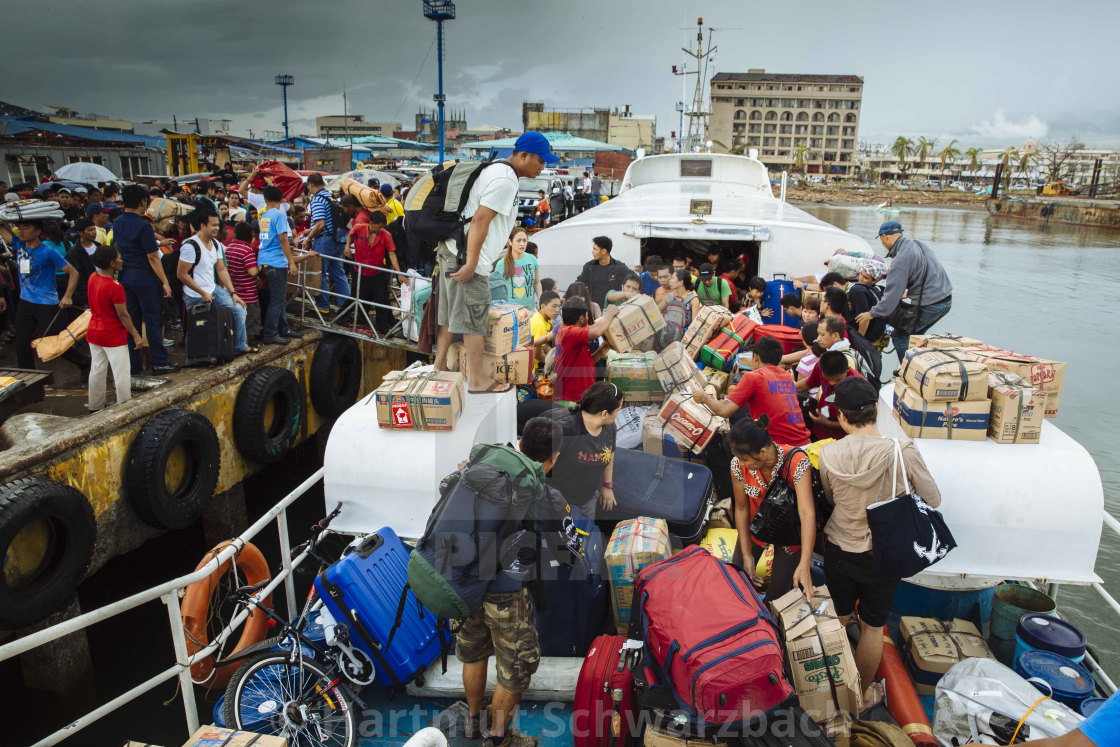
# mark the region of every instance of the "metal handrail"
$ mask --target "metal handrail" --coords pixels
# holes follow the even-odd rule
[[[306,262],[299,263],[296,282],[289,281],[287,286],[296,288],[300,296],[300,321],[330,332],[383,342],[391,341],[395,332],[402,332],[406,318],[417,324],[416,315],[412,308],[406,309],[399,306],[387,305],[360,298],[363,276],[361,272],[362,268],[372,268],[400,278],[399,283],[414,281],[418,276],[384,267],[378,267],[341,257],[325,257],[319,254],[323,262],[336,262],[356,268],[352,295],[344,295],[333,290],[327,291],[322,289],[322,277],[326,270],[325,266],[320,269],[320,282],[314,286],[308,286]],[[338,299],[348,302],[345,308],[346,314],[340,313],[330,320],[326,319],[318,307],[313,293],[325,296],[330,300]],[[385,334],[378,332],[369,312],[379,308],[389,310],[401,316]],[[351,328],[339,323],[352,314]],[[355,330],[362,322],[369,331],[360,333]]]
[[[320,468],[275,505],[203,567],[160,585],[0,646],[0,663],[33,649],[158,599],[166,604],[176,659],[176,664],[96,708],[30,746],[51,747],[163,683],[179,676],[188,731],[192,734],[199,726],[191,672],[192,664],[213,654],[248,616],[247,608],[240,611],[209,645],[192,655],[187,654],[185,633],[178,600],[188,585],[206,578],[222,564],[239,553],[246,543],[273,520],[277,519],[283,567],[257,597],[262,599],[283,583],[285,588],[289,618],[296,618],[297,608],[292,572],[310,555],[307,550],[291,559],[286,509],[325,477],[325,468]],[[1091,655],[1087,653],[1084,661],[1102,686],[1114,694],[1118,687]],[[1120,604],[1097,582],[1091,587],[1120,615]],[[1120,537],[1120,522],[1104,510],[1102,522]]]
[[[324,478],[325,468],[320,468],[275,505],[212,559],[198,570],[92,611],[0,646],[0,663],[14,657],[158,599],[162,600],[167,607],[176,660],[176,664],[116,697],[35,743],[31,747],[47,747],[58,743],[166,681],[179,677],[188,731],[192,734],[199,726],[191,670],[194,663],[211,655],[248,616],[248,609],[242,609],[210,644],[193,655],[187,655],[186,636],[180,613],[179,600],[187,587],[208,577],[224,563],[240,553],[245,544],[273,521],[277,520],[282,556],[282,568],[259,594],[262,599],[283,584],[286,592],[289,617],[294,618],[298,610],[292,573],[309,555],[306,550],[295,558],[291,558],[286,509]]]

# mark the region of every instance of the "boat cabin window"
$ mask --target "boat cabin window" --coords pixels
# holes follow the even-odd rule
[[[680,162],[680,177],[711,177],[712,173],[712,161],[709,159],[682,159]]]

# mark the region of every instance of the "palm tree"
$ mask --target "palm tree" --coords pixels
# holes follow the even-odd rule
[[[1009,146],[1003,152],[1001,159],[1004,167],[1004,191],[1009,190],[1013,171],[1018,164],[1019,160],[1019,154],[1016,148]]]
[[[937,139],[928,139],[921,135],[918,140],[917,151],[917,168],[927,168],[927,158],[936,145]]]
[[[956,146],[958,140],[954,139],[941,150],[939,156],[941,171],[941,181],[943,186],[946,164],[947,162],[951,164],[955,162],[961,155],[960,151]]]
[[[1029,183],[1029,172],[1033,165],[1036,155],[1033,153],[1028,152],[1020,154],[1018,164],[1018,170]]]
[[[736,132],[733,135],[731,147],[729,147],[719,140],[712,140],[713,144],[722,148],[729,154],[742,155],[747,152],[747,144],[745,139],[741,133]]]
[[[982,149],[977,147],[971,147],[965,151],[965,155],[968,159],[968,171],[973,174],[973,180],[975,180],[975,176],[982,166],[981,161]]]
[[[891,147],[891,152],[898,160],[899,171],[904,176],[909,167],[906,159],[914,152],[914,144],[912,140],[900,135],[896,139]]]
[[[805,145],[803,141],[798,141],[795,146],[794,159],[794,170],[804,174],[806,170],[809,161],[815,158],[816,154],[813,150]]]

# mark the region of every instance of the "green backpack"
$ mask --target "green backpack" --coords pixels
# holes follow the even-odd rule
[[[462,619],[479,609],[490,582],[514,562],[520,550],[530,546],[536,553],[540,535],[534,531],[523,532],[520,541],[510,539],[525,527],[527,518],[547,489],[543,466],[509,446],[479,444],[472,447],[468,467],[445,478],[440,488],[441,497],[431,513],[423,535],[410,555],[407,570],[408,584],[421,604],[439,618]]]

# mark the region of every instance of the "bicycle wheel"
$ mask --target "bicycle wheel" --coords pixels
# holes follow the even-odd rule
[[[228,684],[225,696],[225,719],[229,727],[258,733],[286,737],[289,747],[316,747],[323,744],[332,747],[353,747],[357,742],[357,716],[352,706],[333,683],[338,679],[328,674],[320,663],[305,656],[296,656],[293,660],[288,652],[269,651],[250,659],[235,672]]]

